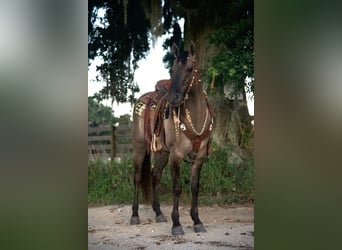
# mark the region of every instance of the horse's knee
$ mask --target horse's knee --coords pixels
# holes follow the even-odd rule
[[[191,192],[197,194],[199,193],[199,183],[198,182],[194,183],[196,182],[192,182],[191,185]]]
[[[161,178],[162,170],[159,168],[155,166],[153,169],[152,174],[152,175],[156,180],[160,180]]]
[[[176,196],[180,196],[180,195],[182,192],[182,186],[177,186],[173,188],[173,194]]]
[[[136,183],[140,183],[141,179],[141,172],[136,171],[134,175],[134,180]]]

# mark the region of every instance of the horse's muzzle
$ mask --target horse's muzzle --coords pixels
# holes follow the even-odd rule
[[[176,94],[169,94],[167,99],[169,104],[170,104],[171,107],[176,107],[180,106],[180,105],[182,102],[182,96],[178,93],[174,93]]]

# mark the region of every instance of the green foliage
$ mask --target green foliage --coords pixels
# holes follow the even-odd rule
[[[96,57],[101,57],[103,63],[96,69],[99,73],[98,80],[106,82],[106,86],[95,96],[100,99],[112,98],[113,101],[122,102],[134,102],[135,96],[139,89],[133,77],[138,61],[145,57],[149,49],[149,41],[153,41],[157,35],[168,33],[170,37],[164,41],[164,48],[168,50],[174,41],[182,49],[184,45],[183,39],[199,41],[202,34],[209,30],[212,31],[208,38],[211,44],[219,49],[219,54],[210,61],[209,66],[214,70],[208,73],[207,80],[221,88],[216,88],[221,94],[223,85],[230,84],[236,93],[240,93],[247,84],[248,91],[254,92],[254,67],[253,63],[254,35],[254,2],[250,0],[232,0],[226,1],[214,0],[193,1],[189,0],[181,1],[172,0],[168,1],[144,1],[132,0],[126,1],[88,0],[88,52],[89,64]],[[174,56],[168,51],[163,59],[166,67],[170,68]],[[184,33],[183,35],[178,22],[182,17],[185,21]],[[216,81],[212,81],[214,71],[218,73]],[[103,18],[98,15],[102,9],[105,13]],[[253,80],[246,84],[245,80],[247,76]]]
[[[133,168],[132,161],[124,160],[123,162],[119,163],[107,161],[97,161],[88,163],[88,204],[92,205],[99,204],[130,203],[133,199]]]
[[[105,99],[112,98],[113,101],[122,102],[130,101],[132,104],[134,101],[134,94],[140,90],[137,85],[133,80],[134,72],[140,59],[145,58],[146,54],[149,49],[148,36],[150,25],[145,16],[144,10],[139,0],[120,1],[96,0],[88,0],[88,51],[89,65],[96,56],[101,57],[103,63],[96,68],[99,73],[97,80],[106,82],[106,86],[95,96],[100,100]],[[98,13],[101,10],[105,11],[104,17],[99,17]]]
[[[174,58],[173,52],[169,50],[173,44],[174,43],[178,46],[181,51],[184,49],[184,43],[183,41],[181,29],[176,19],[175,21],[174,19],[173,24],[172,35],[164,41],[163,46],[164,50],[168,51],[167,52],[163,58],[163,61],[165,65],[165,68],[168,68],[170,73],[171,73],[171,69],[173,64]]]
[[[200,181],[200,200],[206,204],[217,203],[248,202],[254,200],[254,181],[253,158],[247,159],[242,163],[237,164],[229,163],[230,150],[227,148],[222,148],[214,145],[212,153],[205,162],[202,167]],[[189,202],[191,198],[191,191],[190,187],[191,173],[190,165],[184,162],[181,167],[181,177],[183,188],[182,198]],[[161,183],[161,199],[167,201],[171,201],[172,186],[172,182],[170,170],[166,169],[164,172]]]
[[[214,145],[213,151],[202,167],[200,185],[200,191],[199,195],[200,203],[209,205],[213,203],[221,204],[237,202],[246,203],[254,200],[253,169],[253,158],[249,159],[239,164],[229,163],[230,150],[226,148],[221,148]],[[92,205],[97,204],[131,203],[133,199],[133,178],[134,168],[131,160],[125,159],[122,163],[96,162],[88,162],[88,203]],[[160,189],[160,197],[161,201],[172,202],[172,180],[169,166],[167,166],[164,171],[161,182]],[[181,167],[181,178],[183,186],[183,191],[181,197],[185,202],[189,203],[191,199],[190,181],[191,177],[191,172],[189,164],[183,163]]]
[[[212,81],[213,77],[212,73],[213,71],[217,73],[215,84],[216,89],[219,91],[223,91],[223,86],[227,84],[231,86],[234,94],[244,93],[245,86],[247,86],[247,91],[254,93],[254,10],[253,1],[249,0],[243,1],[237,0],[239,1],[233,1],[232,5],[228,6],[226,18],[224,25],[212,31],[209,35],[209,43],[210,43],[220,48],[220,53],[213,57],[211,66],[208,70],[207,75],[208,81]],[[247,83],[245,81],[247,76],[252,80]]]
[[[97,100],[93,97],[88,97],[88,124],[90,124],[94,126],[101,124],[109,124],[114,125],[118,120],[118,118],[115,118],[111,107],[104,106],[104,105],[96,101]]]

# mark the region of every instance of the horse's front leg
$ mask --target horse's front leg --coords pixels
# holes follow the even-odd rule
[[[197,233],[202,232],[206,232],[206,230],[203,224],[199,218],[198,211],[198,201],[199,185],[200,173],[204,158],[196,158],[195,162],[194,163],[191,168],[191,186],[192,200],[190,212],[191,217],[194,223],[194,231]]]
[[[159,195],[159,190],[160,182],[163,170],[167,163],[168,159],[168,153],[164,152],[160,153],[156,153],[154,156],[154,161],[155,159],[152,175],[152,182],[153,198],[152,207],[156,214],[156,222],[167,222],[166,218],[165,217],[160,208]]]
[[[170,161],[170,164],[173,183],[173,208],[171,216],[172,218],[173,223],[172,230],[172,235],[184,235],[184,232],[180,223],[179,218],[179,200],[182,190],[182,186],[180,176],[180,161],[182,160],[176,160],[174,159]]]

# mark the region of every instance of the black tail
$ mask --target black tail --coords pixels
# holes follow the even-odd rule
[[[141,185],[143,201],[149,203],[151,200],[151,185],[152,187],[151,180],[151,164],[150,153],[146,152],[144,159],[142,168]]]

